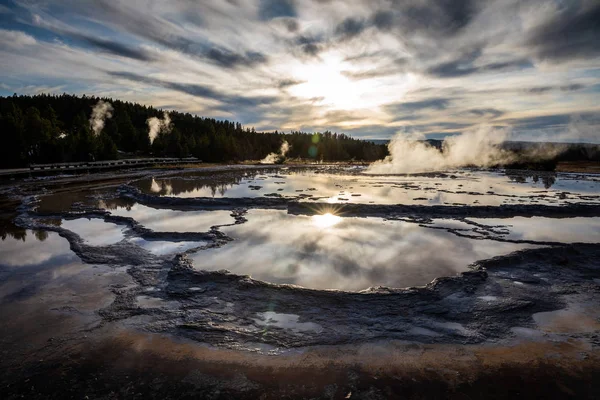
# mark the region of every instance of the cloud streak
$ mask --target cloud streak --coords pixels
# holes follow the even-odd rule
[[[565,4],[564,8],[555,12],[551,17],[532,31],[526,43],[533,48],[539,58],[560,61],[567,61],[572,58],[594,58],[600,56],[600,23],[600,3],[591,1],[579,1]]]

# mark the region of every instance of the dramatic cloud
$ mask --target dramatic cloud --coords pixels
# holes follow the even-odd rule
[[[372,17],[372,25],[378,29],[384,31],[391,30],[394,25],[394,14],[390,11],[380,11],[375,13]]]
[[[567,136],[592,141],[599,130],[600,98],[600,6],[597,0],[558,1],[554,0],[346,0],[254,0],[202,1],[176,0],[165,2],[150,0],[12,0],[0,6],[0,94],[54,92],[66,92],[120,98],[161,108],[238,121],[261,130],[330,130],[370,139],[386,139],[398,132],[418,132],[431,139],[468,132],[483,123],[513,129],[515,137],[563,140]]]
[[[280,17],[296,17],[296,11],[295,6],[293,0],[260,0],[259,11],[259,15],[262,20],[267,20]]]
[[[353,18],[347,18],[339,24],[336,28],[336,33],[344,39],[349,39],[358,35],[363,32],[366,27],[365,22],[361,20]]]
[[[211,48],[203,55],[208,59],[223,67],[229,68],[241,65],[248,66],[253,66],[257,64],[265,63],[267,61],[267,57],[263,54],[259,52],[247,52],[243,54],[236,53],[225,49]]]
[[[396,28],[405,34],[422,34],[433,37],[437,37],[441,35],[456,35],[470,23],[477,14],[476,1],[472,0],[393,0],[391,10],[380,10],[374,13],[371,18],[371,25],[381,30],[385,31]]]
[[[451,100],[447,98],[437,98],[433,99],[430,99],[419,101],[398,103],[396,104],[386,106],[386,109],[390,112],[409,111],[413,111],[429,109],[433,109],[442,110],[447,108]]]
[[[555,91],[564,91],[562,92],[575,91],[580,90],[585,88],[585,86],[580,84],[569,84],[571,85],[557,86],[549,86],[533,87],[524,89],[524,91],[529,93],[540,94],[547,93]]]
[[[308,56],[317,56],[322,49],[321,39],[315,37],[300,35],[295,40],[295,45],[299,47],[304,54]]]
[[[82,34],[74,35],[72,37],[85,42],[101,51],[105,51],[122,57],[126,57],[142,61],[152,61],[156,58],[151,54],[144,50],[108,40],[96,37],[92,37]]]
[[[495,118],[500,116],[504,114],[504,112],[496,109],[490,108],[480,108],[476,109],[471,109],[466,111],[466,113],[479,117],[486,117]]]
[[[134,74],[127,72],[112,72],[112,76],[134,81],[145,83],[151,85],[163,87],[198,97],[215,100],[228,105],[244,107],[250,107],[265,104],[270,104],[276,102],[278,98],[271,96],[265,96],[249,97],[225,94],[207,86],[190,83],[182,83],[163,80]]]
[[[32,45],[36,44],[36,40],[31,36],[23,32],[0,29],[0,43],[3,48],[20,48],[25,46]]]
[[[33,15],[32,19],[35,25],[42,28],[47,29],[63,37],[89,46],[100,51],[104,51],[122,57],[126,57],[141,61],[151,61],[155,59],[155,56],[141,48],[129,45],[95,35],[90,34],[83,31],[71,28],[68,25],[56,20],[47,20],[38,15]]]
[[[296,85],[303,83],[303,81],[291,79],[283,79],[278,82],[277,87],[282,88],[284,88]]]
[[[475,62],[482,56],[482,49],[477,49],[473,51],[462,55],[450,61],[441,63],[431,67],[426,71],[430,74],[440,78],[459,77],[477,73],[498,71],[510,69],[522,69],[534,67],[528,59],[523,58],[491,63],[476,65]]]
[[[593,1],[574,1],[565,3],[563,8],[556,11],[554,15],[534,30],[530,35],[527,43],[534,48],[539,58],[561,61],[567,61],[572,58],[597,58],[600,54],[600,3]]]

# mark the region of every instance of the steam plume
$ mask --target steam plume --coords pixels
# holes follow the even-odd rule
[[[261,160],[260,163],[265,164],[273,164],[284,161],[286,155],[290,148],[290,147],[287,141],[283,141],[283,142],[278,153],[271,153]]]
[[[469,166],[487,167],[500,164],[506,164],[518,161],[514,152],[503,149],[501,145],[510,138],[511,132],[507,129],[498,129],[482,126],[457,136],[453,136],[445,139],[441,151],[428,143],[420,140],[423,137],[407,135],[401,132],[397,134],[388,145],[390,155],[381,161],[377,161],[370,165],[366,172],[376,174],[388,174],[422,172]]]
[[[92,110],[92,114],[89,121],[90,123],[90,128],[92,129],[95,136],[98,136],[104,127],[106,119],[112,117],[113,108],[110,103],[99,100]]]
[[[151,143],[152,144],[160,132],[169,133],[171,130],[171,121],[168,112],[164,112],[163,116],[163,120],[155,117],[150,118],[146,121],[148,125],[149,129],[148,135]]]

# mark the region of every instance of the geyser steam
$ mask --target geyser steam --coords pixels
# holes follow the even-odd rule
[[[163,116],[163,120],[155,117],[150,118],[146,121],[148,125],[149,129],[148,135],[151,143],[152,144],[160,132],[169,133],[171,129],[171,121],[168,112],[164,112]]]
[[[95,136],[98,136],[104,127],[106,119],[112,117],[113,108],[111,104],[102,100],[99,100],[92,110],[92,114],[89,121],[90,123],[90,128],[92,129]]]
[[[290,148],[288,142],[284,140],[282,144],[278,153],[271,153],[261,160],[260,163],[265,164],[273,164],[284,161],[286,155]]]
[[[375,162],[369,166],[366,173],[381,174],[412,173],[439,170],[469,166],[487,167],[502,164],[508,164],[517,161],[517,155],[513,152],[503,149],[501,145],[511,137],[510,129],[495,129],[490,127],[482,126],[457,136],[448,137],[444,141],[441,151],[421,139],[425,138],[400,132],[392,139],[388,146],[390,154],[384,160]]]

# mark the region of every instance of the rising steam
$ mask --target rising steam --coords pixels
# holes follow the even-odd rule
[[[171,130],[171,121],[168,112],[164,112],[163,116],[163,120],[155,117],[150,118],[146,121],[148,125],[149,129],[148,135],[151,143],[152,144],[160,132],[169,133]]]
[[[482,126],[457,136],[446,138],[443,143],[441,151],[437,148],[422,140],[424,138],[399,132],[388,145],[390,155],[383,160],[375,162],[369,166],[367,172],[375,174],[390,174],[435,171],[466,166],[488,167],[496,165],[512,163],[518,161],[515,153],[502,148],[502,144],[510,138],[511,132],[507,129],[498,129]]]
[[[260,161],[261,164],[273,164],[282,162],[285,158],[286,155],[290,148],[290,147],[287,141],[283,141],[283,142],[278,153],[271,153],[265,157],[265,158]]]
[[[112,117],[113,108],[110,103],[99,100],[92,110],[92,114],[89,121],[90,123],[90,128],[92,129],[95,136],[98,136],[104,127],[106,119]]]

